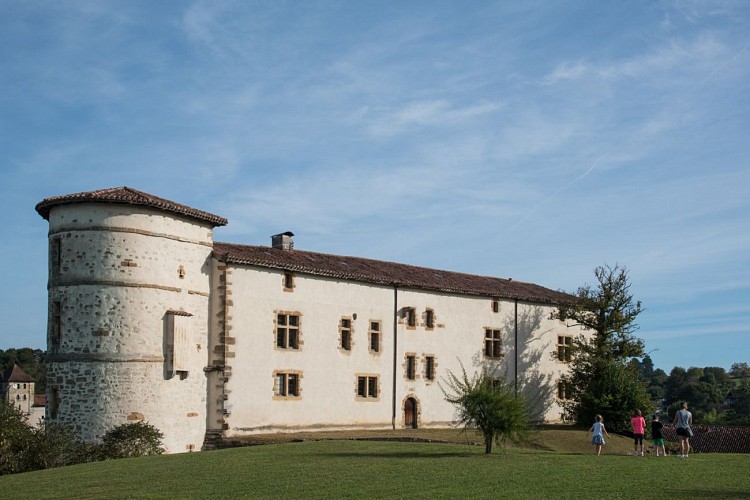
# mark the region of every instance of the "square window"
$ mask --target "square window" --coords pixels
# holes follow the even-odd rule
[[[363,375],[357,377],[357,397],[364,399],[374,399],[378,397],[378,376]]]
[[[284,397],[295,398],[300,396],[299,383],[299,379],[300,377],[298,373],[290,372],[276,372],[275,374],[274,395],[278,397]]]
[[[276,334],[276,344],[277,348],[288,349],[299,349],[299,316],[295,314],[279,313],[277,315]]]
[[[501,334],[500,330],[486,329],[485,332],[485,347],[484,352],[486,357],[493,358],[498,358],[502,357],[502,347]]]

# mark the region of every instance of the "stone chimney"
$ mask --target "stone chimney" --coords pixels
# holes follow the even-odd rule
[[[293,238],[294,234],[289,231],[283,233],[277,234],[272,236],[272,248],[284,250],[292,250],[294,246],[293,242]]]

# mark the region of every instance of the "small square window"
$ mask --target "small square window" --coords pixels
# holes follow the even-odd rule
[[[300,396],[299,383],[299,374],[291,372],[276,372],[275,374],[274,395],[278,397],[284,397],[295,398]]]
[[[378,376],[363,375],[357,377],[357,397],[364,399],[374,399],[378,397]]]

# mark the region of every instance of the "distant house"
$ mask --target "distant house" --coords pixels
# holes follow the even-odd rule
[[[127,187],[121,187],[46,198],[35,209],[48,223],[49,274],[47,418],[72,426],[84,440],[93,441],[121,423],[146,421],[163,431],[167,452],[200,450],[208,441],[256,433],[334,429],[391,429],[450,426],[456,419],[455,408],[445,401],[440,384],[449,372],[460,373],[462,365],[470,376],[489,365],[530,398],[537,421],[559,423],[566,390],[559,380],[569,368],[572,339],[585,331],[552,318],[557,305],[572,299],[566,294],[520,280],[467,274],[358,257],[326,254],[296,249],[291,231],[273,235],[269,246],[214,242],[214,229],[229,223],[225,218]],[[411,237],[404,227],[405,242]]]
[[[40,419],[44,418],[46,397],[45,395],[35,395],[35,386],[36,380],[24,372],[18,365],[14,364],[0,374],[0,398],[9,401],[27,416],[29,422],[33,425],[37,425]]]

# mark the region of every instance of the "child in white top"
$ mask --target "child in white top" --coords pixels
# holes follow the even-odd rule
[[[603,423],[602,424],[603,417],[597,414],[595,418],[595,422],[588,431],[593,433],[591,444],[595,445],[595,452],[597,456],[599,456],[603,445],[605,444],[604,438],[605,434],[608,439],[609,436]]]

